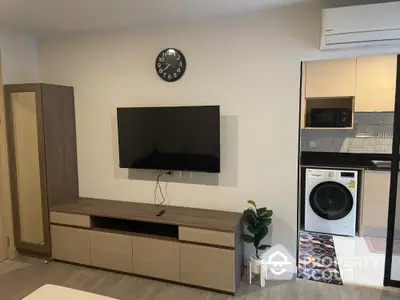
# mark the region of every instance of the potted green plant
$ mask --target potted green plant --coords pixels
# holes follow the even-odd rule
[[[259,266],[264,262],[259,252],[265,250],[272,246],[260,243],[267,236],[269,231],[267,227],[271,224],[272,220],[273,211],[266,208],[267,207],[258,208],[255,202],[251,200],[247,201],[248,202],[251,206],[243,212],[242,218],[242,222],[246,225],[247,232],[242,234],[242,238],[246,243],[253,244],[255,249],[255,254],[251,255],[250,257],[252,272],[258,274],[259,272]]]

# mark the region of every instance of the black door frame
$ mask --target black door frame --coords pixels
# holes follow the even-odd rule
[[[384,279],[384,286],[391,286],[400,288],[400,281],[392,280],[391,278],[392,262],[394,238],[396,217],[396,205],[398,184],[400,155],[400,55],[397,55],[397,61],[395,101],[394,119],[393,128],[392,158],[390,180],[390,191],[388,212],[387,229],[385,264]]]

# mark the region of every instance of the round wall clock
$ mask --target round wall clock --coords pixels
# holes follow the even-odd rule
[[[155,64],[156,70],[161,79],[168,82],[174,82],[178,80],[182,77],[185,72],[186,68],[186,61],[184,56],[179,50],[172,48],[167,48],[159,53],[159,55],[157,56]]]

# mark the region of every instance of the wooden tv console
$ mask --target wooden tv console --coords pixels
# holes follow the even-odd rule
[[[52,257],[58,260],[165,280],[234,294],[238,289],[242,271],[243,247],[240,237],[241,230],[239,213],[179,207],[84,198],[80,198],[72,203],[56,205],[50,208],[51,240]],[[166,211],[161,217],[156,215],[162,210]]]

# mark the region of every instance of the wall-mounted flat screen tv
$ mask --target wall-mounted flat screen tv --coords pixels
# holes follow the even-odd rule
[[[216,173],[220,173],[220,106],[187,106],[185,107],[133,107],[117,109],[118,128],[119,162],[121,168],[142,169],[192,171]]]

